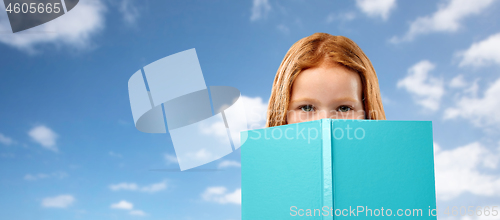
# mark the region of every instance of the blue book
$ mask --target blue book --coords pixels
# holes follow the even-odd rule
[[[436,206],[432,128],[431,121],[346,120],[330,119],[322,119],[313,121],[261,129],[245,131],[241,133],[242,146],[241,151],[242,177],[242,220],[269,219],[410,219],[437,219]]]

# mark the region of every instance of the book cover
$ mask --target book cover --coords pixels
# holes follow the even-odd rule
[[[435,188],[432,125],[431,121],[343,120],[322,119],[320,120],[241,132],[241,137],[244,142],[241,148],[242,178],[242,219],[295,219],[299,218],[322,219],[437,219]]]

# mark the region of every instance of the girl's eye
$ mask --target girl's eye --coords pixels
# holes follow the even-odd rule
[[[314,109],[312,105],[303,105],[305,106],[301,106],[300,109],[305,112],[310,112],[314,110]]]
[[[350,108],[352,107],[346,106],[340,106],[338,109],[338,111],[343,112],[347,112],[353,109]]]

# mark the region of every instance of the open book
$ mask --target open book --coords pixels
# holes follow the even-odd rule
[[[267,219],[394,219],[437,219],[436,205],[433,149],[432,126],[430,121],[343,120],[342,120],[322,119],[320,120],[241,132],[242,143],[241,150],[242,178],[242,220]]]

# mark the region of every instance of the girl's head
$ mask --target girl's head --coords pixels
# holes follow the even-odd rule
[[[269,102],[266,127],[270,127],[299,122],[315,120],[323,118],[384,120],[385,114],[383,109],[377,77],[374,69],[370,61],[360,48],[351,40],[342,36],[334,36],[324,33],[316,33],[297,42],[288,50],[277,72],[274,82],[271,96]]]

